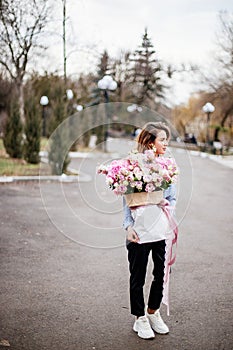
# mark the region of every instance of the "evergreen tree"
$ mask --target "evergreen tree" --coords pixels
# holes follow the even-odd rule
[[[35,100],[30,98],[30,99],[26,100],[25,103],[25,135],[26,137],[24,145],[24,157],[27,162],[34,164],[38,164],[40,161],[39,153],[40,149],[41,124],[40,120],[39,113]]]
[[[67,130],[67,125],[65,126],[59,126],[53,134],[50,140],[49,161],[50,167],[51,165],[52,174],[56,175],[60,175],[66,172],[67,168],[69,164],[70,160],[68,156],[69,146],[68,148],[69,140],[69,130]]]
[[[10,106],[10,113],[7,119],[5,126],[3,141],[6,151],[9,155],[10,157],[17,158],[22,158],[23,150],[23,132],[22,134],[23,128],[22,123],[20,117],[19,105],[17,101],[13,101]]]
[[[97,73],[94,79],[94,87],[91,92],[91,101],[90,106],[97,105],[102,102],[105,102],[103,96],[103,91],[102,91],[97,87],[98,81],[104,77],[105,75],[110,74],[110,59],[108,54],[106,50],[105,50],[102,55],[101,54],[100,60],[97,66]]]
[[[111,74],[113,78],[117,83],[117,89],[114,93],[114,100],[117,102],[127,101],[130,102],[130,101],[134,102],[134,99],[132,98],[132,94],[129,87],[130,79],[130,64],[131,66],[130,58],[131,54],[127,51],[128,52],[121,52],[118,58],[112,60],[112,69],[111,67],[112,74]]]
[[[66,103],[64,95],[64,89],[63,91],[62,87],[58,87],[57,90],[57,95],[53,102],[52,107],[52,113],[51,124],[50,126],[52,130],[50,131],[54,131],[59,125],[59,124],[63,122],[66,117]]]
[[[68,156],[69,146],[68,148],[70,131],[68,127],[67,129],[67,124],[62,124],[66,116],[66,104],[64,98],[63,90],[59,89],[56,101],[53,108],[53,112],[52,125],[54,132],[51,137],[50,141],[49,160],[53,174],[60,175],[66,171],[70,160]]]
[[[131,71],[131,83],[133,88],[133,92],[135,97],[135,102],[138,104],[142,104],[149,105],[154,107],[155,103],[155,98],[159,99],[163,98],[164,94],[164,90],[165,86],[161,83],[161,75],[162,69],[161,65],[156,57],[154,48],[148,35],[146,28],[143,37],[141,46],[136,50],[130,60],[133,64],[133,67]]]
[[[106,102],[106,97],[105,99],[104,91],[98,88],[98,81],[100,80],[106,75],[110,74],[110,59],[107,51],[105,50],[102,55],[101,54],[100,60],[97,66],[97,72],[93,80],[94,86],[91,92],[91,101],[89,105],[90,106],[94,106]],[[92,131],[97,135],[97,145],[103,142],[105,138],[105,129],[103,125],[101,125],[104,121],[100,121],[100,126],[95,128],[96,129]],[[93,124],[97,124],[96,123],[99,119],[98,112],[98,108],[94,108],[92,113]],[[90,131],[88,136],[86,137],[90,137],[91,131]]]

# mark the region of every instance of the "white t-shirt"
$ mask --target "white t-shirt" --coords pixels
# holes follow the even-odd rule
[[[139,243],[146,243],[163,240],[167,238],[166,234],[169,229],[169,225],[168,220],[165,214],[161,208],[156,205],[149,205],[145,206],[140,206],[135,209],[131,210],[132,215],[134,222],[133,229],[137,234],[139,238]]]

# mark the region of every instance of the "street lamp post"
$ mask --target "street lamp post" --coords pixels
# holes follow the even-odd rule
[[[71,89],[67,89],[66,91],[66,95],[68,100],[72,100],[74,96],[74,94],[72,90]]]
[[[69,90],[66,90],[66,96],[68,101],[70,101],[74,98],[74,94],[72,90],[71,89],[67,89]],[[83,106],[79,104],[75,104],[74,103],[73,108],[79,112],[83,110]]]
[[[75,107],[78,112],[81,112],[83,110],[83,106],[79,104],[75,106]]]
[[[73,93],[72,89],[67,89],[66,92],[66,101],[67,103],[65,105],[65,111],[68,117],[69,116],[73,114],[73,107],[72,103],[73,103],[72,101],[74,97],[74,93]]]
[[[112,91],[116,90],[117,86],[117,82],[113,80],[113,79],[110,75],[106,75],[100,80],[99,80],[97,84],[99,89],[103,90],[104,92],[105,104],[109,103],[109,95],[108,90]],[[106,107],[106,116],[107,120],[106,122],[107,126],[106,128],[106,132],[104,132],[104,151],[106,151],[106,144],[107,138],[109,134],[110,116],[108,112],[108,110]],[[104,129],[105,131],[105,128]]]
[[[44,95],[44,96],[41,97],[40,102],[40,103],[42,107],[42,136],[46,137],[46,116],[45,109],[49,102],[49,101],[48,97]]]
[[[207,116],[206,133],[206,144],[208,145],[210,140],[209,139],[209,130],[210,114],[213,113],[215,111],[215,107],[209,102],[207,102],[202,108],[203,112],[205,112]]]
[[[131,112],[133,116],[136,116],[137,114],[142,112],[143,110],[144,109],[140,106],[136,104],[132,104],[127,107],[127,110],[130,114]],[[133,135],[134,137],[138,136],[139,132],[140,134],[141,129],[137,127],[137,128],[134,127]],[[134,124],[138,121],[134,120]]]

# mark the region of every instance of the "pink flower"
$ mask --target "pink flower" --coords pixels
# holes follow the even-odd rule
[[[151,192],[155,191],[155,187],[152,183],[148,183],[145,188],[146,193],[147,192]]]
[[[121,195],[125,193],[126,193],[127,187],[123,185],[119,185],[121,186],[118,186],[113,190],[115,194],[119,194],[117,195],[121,194]]]
[[[143,183],[141,182],[143,181],[135,181],[135,186],[138,190],[142,190]]]
[[[100,165],[97,169],[97,173],[100,174],[107,174],[108,173],[108,169],[107,166],[103,165]]]
[[[108,165],[102,165],[97,168],[97,173],[106,175],[106,183],[117,195],[121,194],[130,193],[139,191],[152,192],[158,189],[165,189],[177,180],[178,168],[173,158],[155,157],[155,154],[153,150],[148,150],[144,153],[140,153],[137,151],[133,152],[125,159],[114,160]]]
[[[131,173],[130,172],[126,179],[130,182],[132,182],[134,179],[134,175]]]

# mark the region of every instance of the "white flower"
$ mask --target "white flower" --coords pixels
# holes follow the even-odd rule
[[[111,177],[106,177],[106,184],[110,186],[111,185],[115,182],[114,181]]]
[[[135,176],[137,180],[141,180],[141,179],[143,175],[144,174],[140,171],[136,172],[135,171]]]
[[[144,175],[143,178],[144,182],[148,183],[152,181],[152,176],[150,175]]]
[[[124,180],[122,184],[125,186],[128,186],[129,184],[130,183],[126,180]]]
[[[126,175],[130,174],[129,173],[127,169],[126,168],[122,168],[121,170],[121,174]]]
[[[157,181],[158,177],[159,177],[158,173],[153,172],[152,175],[152,180],[153,182]]]

